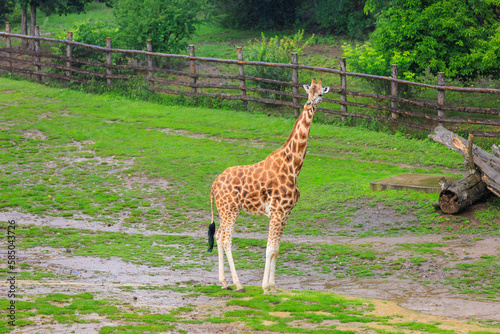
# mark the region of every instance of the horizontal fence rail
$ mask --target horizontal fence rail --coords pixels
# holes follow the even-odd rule
[[[339,109],[323,107],[317,110],[326,114],[340,116],[344,121],[347,117],[381,121],[429,131],[437,125],[444,125],[455,130],[466,127],[467,132],[484,137],[500,137],[500,107],[488,108],[466,105],[458,106],[445,102],[445,92],[483,94],[500,96],[500,89],[471,87],[446,86],[444,76],[441,72],[438,77],[438,86],[399,79],[396,65],[392,65],[390,77],[348,72],[344,58],[341,59],[340,70],[298,64],[297,54],[292,54],[292,64],[244,61],[241,46],[236,49],[237,59],[224,59],[195,56],[195,46],[189,46],[189,55],[172,54],[153,52],[151,41],[147,42],[147,51],[112,48],[112,39],[106,38],[106,47],[86,44],[74,41],[70,31],[67,40],[41,37],[39,29],[35,27],[35,37],[11,33],[7,22],[5,32],[0,32],[5,44],[0,45],[0,71],[28,75],[40,82],[50,79],[84,84],[96,79],[112,86],[116,80],[130,80],[134,78],[145,80],[152,91],[170,94],[182,94],[193,97],[202,96],[241,101],[246,105],[250,102],[271,104],[293,108],[297,117],[302,108],[300,101],[308,97],[300,93],[299,75],[315,73],[338,76],[340,83],[338,88],[332,85],[329,91],[339,95],[339,99],[323,98],[324,104],[340,105]],[[371,92],[360,92],[347,89],[349,77],[388,83],[391,93],[387,95]],[[260,66],[289,69],[291,82],[245,75],[249,67]],[[437,94],[437,100],[403,98],[399,88],[404,86],[435,90]],[[13,39],[30,40],[30,47],[12,44]],[[163,60],[175,60],[185,63],[170,65]],[[217,74],[204,71],[206,66],[212,66]],[[279,89],[262,88],[263,85],[273,85]],[[365,103],[366,99],[375,100],[376,104]],[[290,91],[283,91],[287,86]],[[58,47],[59,53],[54,51]]]

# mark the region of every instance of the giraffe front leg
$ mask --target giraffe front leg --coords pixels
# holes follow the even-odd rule
[[[279,253],[279,247],[278,245],[278,249],[274,256],[272,256],[271,260],[270,269],[269,284],[270,292],[271,294],[275,294],[277,292],[275,284],[275,275],[277,258]]]
[[[276,256],[268,242],[268,245],[266,249],[266,260],[263,279],[262,283],[263,293],[267,295],[268,293],[269,295],[269,289],[271,286],[270,282],[271,272],[273,257],[277,257]],[[274,280],[273,278],[273,282],[274,284]],[[271,290],[273,289],[272,287]]]

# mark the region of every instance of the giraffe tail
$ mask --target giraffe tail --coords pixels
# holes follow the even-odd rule
[[[209,224],[208,231],[208,241],[209,247],[207,251],[207,252],[211,252],[213,250],[214,242],[214,236],[216,227],[215,224],[214,220],[213,201],[213,197],[212,190],[210,194],[211,212],[212,218],[212,222],[213,223]]]

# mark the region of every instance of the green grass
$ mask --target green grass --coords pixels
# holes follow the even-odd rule
[[[443,256],[445,253],[441,250],[436,248],[446,247],[447,245],[443,243],[407,243],[405,244],[397,244],[403,249],[410,250],[416,253],[425,254],[435,255],[439,255]]]
[[[496,256],[482,256],[480,261],[469,263],[460,263],[452,268],[447,269],[451,271],[458,271],[462,274],[457,276],[451,275],[447,277],[448,284],[452,285],[457,293],[472,294],[479,294],[494,299],[500,294],[500,259]]]
[[[198,230],[198,224],[206,222],[209,214],[208,195],[211,183],[220,172],[230,166],[254,163],[263,159],[284,142],[293,125],[293,119],[269,117],[264,115],[223,110],[178,106],[168,106],[129,100],[113,95],[94,95],[1,78],[0,102],[4,106],[0,112],[0,122],[6,125],[0,133],[2,173],[1,177],[0,206],[36,214],[46,214],[74,219],[86,214],[112,225],[119,221],[119,214],[126,214],[124,223],[177,232]],[[436,195],[407,191],[371,192],[368,185],[372,181],[408,172],[427,173],[446,172],[459,165],[461,159],[456,153],[428,140],[418,140],[372,132],[365,129],[313,124],[307,158],[298,181],[302,199],[291,214],[286,233],[304,234],[361,235],[383,235],[443,233],[461,233],[499,234],[500,211],[494,204],[476,212],[472,222],[461,217],[445,217],[435,212],[430,204],[437,199]],[[401,220],[400,224],[384,225],[365,231],[355,227],[351,221],[361,206],[390,208],[400,215],[414,213],[414,221]],[[237,231],[263,231],[267,225],[267,220],[243,215]]]

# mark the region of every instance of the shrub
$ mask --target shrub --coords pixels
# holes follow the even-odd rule
[[[92,21],[88,19],[80,22],[75,22],[70,30],[73,34],[73,41],[104,47],[106,46],[106,38],[110,37],[112,41],[112,45],[115,49],[120,47],[118,35],[118,29],[105,21]],[[104,52],[82,47],[76,46],[72,48],[72,58],[86,59],[103,63],[106,63],[106,56]],[[73,63],[71,66],[98,72],[104,68],[85,64]],[[61,43],[53,47],[54,53],[60,55],[66,55],[66,44]],[[128,61],[123,57],[114,54],[112,60],[114,64],[124,64]],[[67,39],[67,32],[62,32],[56,35],[56,38],[61,39]],[[74,73],[73,75],[84,77],[84,75]]]
[[[254,41],[245,51],[245,59],[249,61],[254,61],[280,63],[291,63],[291,54],[294,53],[300,54],[303,50],[313,39],[314,35],[304,42],[304,31],[300,31],[290,37],[281,37],[276,36],[268,39],[262,34],[261,38]],[[264,66],[246,66],[246,74],[250,76],[291,82],[292,68],[287,68]],[[272,83],[258,82],[255,84],[262,88],[283,91],[290,89],[290,86]],[[276,95],[275,98],[282,99],[281,95]],[[262,94],[268,97],[269,94]]]
[[[354,46],[345,43],[343,46],[344,51],[343,55],[346,59],[348,71],[383,76],[391,76],[391,70],[390,65],[394,64],[398,65],[398,77],[408,80],[413,80],[416,74],[409,70],[411,62],[413,61],[413,55],[408,51],[403,52],[395,51],[387,61],[384,54],[373,48],[369,41],[363,44]],[[390,94],[390,82],[384,80],[366,79],[377,93],[381,93]],[[408,85],[399,84],[399,89],[401,94],[408,94]]]
[[[195,27],[199,22],[197,15],[202,7],[202,0],[117,0],[114,6],[114,13],[120,32],[120,38],[126,46],[128,48],[139,50],[146,49],[148,39],[152,40],[152,44],[154,52],[168,52],[175,53],[183,49],[187,46],[185,39],[190,37],[195,31]]]
[[[73,41],[104,47],[106,46],[106,38],[110,37],[113,43],[113,47],[120,47],[116,44],[119,40],[117,37],[118,29],[105,21],[91,21],[89,19],[79,22],[75,22],[70,30],[73,34]],[[101,61],[105,60],[105,54],[99,51],[95,51],[91,49],[79,47],[75,47],[73,50],[73,57],[78,58],[92,58]],[[55,49],[57,54],[66,54],[66,48],[65,44],[59,44]],[[60,39],[67,39],[67,32],[61,32],[55,36]]]

